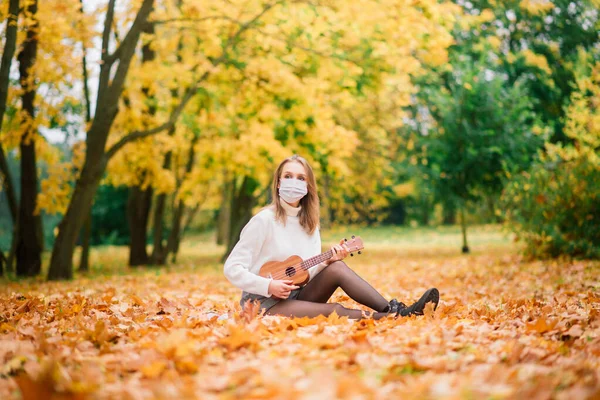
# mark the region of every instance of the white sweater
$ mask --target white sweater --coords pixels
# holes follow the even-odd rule
[[[303,260],[321,254],[321,242],[318,227],[310,236],[300,224],[297,215],[302,207],[295,208],[280,199],[282,205],[286,211],[287,216],[285,225],[275,220],[275,212],[272,207],[267,207],[255,215],[246,225],[241,232],[240,239],[228,257],[224,265],[224,274],[230,282],[239,288],[249,293],[270,297],[268,289],[271,278],[265,278],[258,275],[260,268],[268,261],[283,261],[293,255],[299,255]],[[327,263],[321,263],[308,270],[311,279],[325,267]]]

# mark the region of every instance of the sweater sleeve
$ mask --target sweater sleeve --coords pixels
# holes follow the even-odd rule
[[[318,227],[313,235],[313,253],[316,255],[321,254],[322,251],[320,233],[320,232]],[[308,270],[309,274],[309,281],[313,279],[317,274],[327,266],[326,262],[322,262],[313,267]]]
[[[224,274],[231,283],[241,289],[249,293],[270,297],[268,290],[271,279],[262,277],[249,271],[258,256],[265,240],[267,231],[266,221],[256,215],[250,220],[242,230],[240,235],[240,239],[231,252],[224,264]]]

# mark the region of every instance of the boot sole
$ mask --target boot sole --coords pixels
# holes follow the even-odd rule
[[[426,291],[417,302],[413,310],[404,314],[400,311],[400,315],[404,316],[415,315],[423,315],[423,310],[426,304],[430,302],[434,302],[434,312],[438,306],[439,300],[439,291],[435,288],[431,288]]]

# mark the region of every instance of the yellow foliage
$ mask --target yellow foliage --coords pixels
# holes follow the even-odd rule
[[[395,185],[393,189],[396,196],[400,198],[407,197],[414,194],[415,192],[415,186],[414,182],[410,181],[405,183]]]
[[[70,184],[78,178],[85,159],[85,143],[81,141],[76,143],[72,147],[72,160],[69,162],[64,162],[59,159],[57,150],[47,147],[54,156],[52,162],[48,162],[48,174],[47,178],[42,180],[40,184],[41,189],[38,195],[36,213],[43,209],[49,214],[64,214],[68,205],[68,201],[72,194],[73,186]],[[46,153],[36,149],[39,155]],[[47,143],[39,139],[38,143]],[[43,158],[50,159],[47,156]]]
[[[567,110],[567,117],[565,127],[565,134],[575,141],[575,146],[564,146],[547,143],[546,147],[549,157],[558,157],[566,161],[583,157],[587,158],[589,162],[597,168],[600,168],[600,63],[596,63],[591,68],[590,73],[584,76],[579,76],[577,80],[577,90],[572,93],[571,102]]]
[[[524,49],[526,50],[521,51],[521,55],[524,56],[526,64],[536,67],[543,71],[547,74],[551,74],[552,72],[548,64],[546,57],[542,55],[535,53],[529,49]]]
[[[447,48],[454,42],[450,31],[460,18],[460,7],[450,2],[393,0],[379,2],[330,0],[313,4],[302,2],[277,2],[267,11],[262,0],[238,2],[188,0],[178,6],[177,2],[160,3],[150,17],[157,22],[154,36],[143,34],[140,40],[155,52],[155,60],[142,62],[139,51],[134,55],[116,118],[106,144],[108,148],[133,131],[149,129],[165,122],[185,92],[199,77],[206,75],[198,93],[183,112],[175,130],[139,140],[124,147],[108,164],[107,184],[151,187],[158,193],[174,193],[189,206],[220,207],[222,184],[237,176],[250,175],[260,182],[259,193],[268,185],[274,165],[292,153],[300,153],[313,163],[320,182],[325,176],[337,182],[328,189],[329,208],[340,208],[340,214],[356,220],[361,215],[382,216],[378,212],[388,201],[379,194],[382,186],[391,186],[389,159],[396,156],[394,133],[404,118],[402,107],[408,105],[415,91],[410,77],[424,72],[423,64],[441,65],[447,62]],[[62,107],[81,104],[71,86],[81,81],[81,44],[88,49],[98,38],[98,21],[103,21],[106,5],[91,13],[80,13],[80,0],[52,0],[39,3],[39,53],[33,74],[46,91],[36,97],[36,126],[48,127],[52,121],[64,124],[66,119]],[[62,212],[71,193],[70,183],[81,167],[78,154],[72,163],[63,162],[49,149],[41,149],[42,158],[50,163],[49,176],[41,184],[39,207],[49,212]],[[10,150],[19,144],[25,123],[18,118],[5,122],[1,140]],[[115,18],[119,41],[136,14],[140,0],[116,9]],[[25,28],[34,22],[28,16],[20,19],[19,44],[24,40]],[[18,104],[20,89],[10,88],[9,104]],[[346,206],[342,200],[348,194],[356,199],[357,206]],[[468,19],[470,23],[491,18],[489,9],[479,17]],[[185,172],[192,146],[195,154],[190,173]],[[214,66],[212,62],[222,56],[233,62]],[[246,22],[248,27],[232,41],[232,35]],[[166,154],[171,153],[170,167],[165,165]]]
[[[520,7],[524,10],[531,14],[535,15],[546,14],[553,10],[555,6],[553,2],[549,0],[522,0],[520,3]]]

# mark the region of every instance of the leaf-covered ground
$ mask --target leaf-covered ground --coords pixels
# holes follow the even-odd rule
[[[344,318],[289,319],[278,317],[255,317],[252,312],[241,312],[237,304],[239,293],[221,274],[217,248],[205,237],[189,243],[179,264],[166,269],[127,272],[125,249],[108,248],[93,253],[94,273],[67,283],[19,282],[0,281],[0,398],[53,399],[84,398],[304,398],[476,398],[579,399],[600,397],[600,263],[587,261],[527,261],[517,254],[517,247],[494,229],[473,229],[473,254],[466,256],[458,254],[458,232],[373,230],[361,232],[368,248],[362,256],[347,259],[349,264],[384,294],[409,303],[430,286],[439,287],[442,300],[437,311],[423,317],[352,322]],[[332,300],[355,307],[355,303],[338,290]],[[330,232],[323,243],[331,243],[345,232]]]

